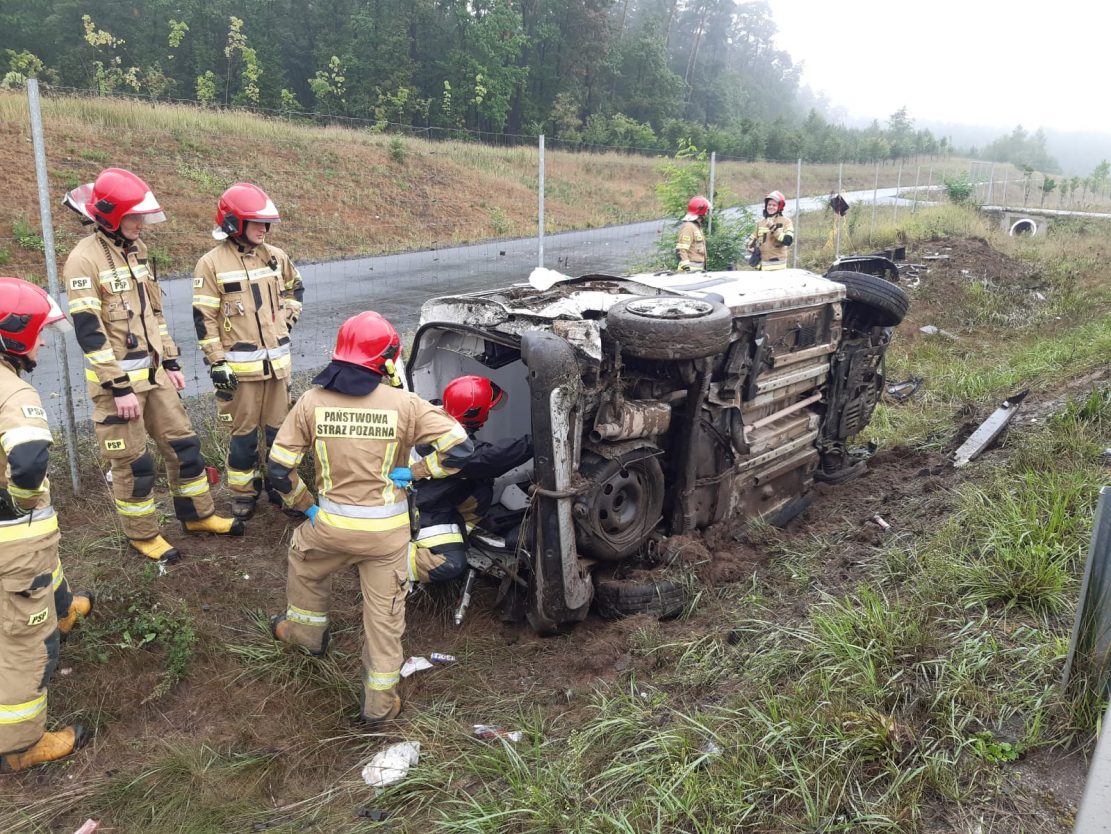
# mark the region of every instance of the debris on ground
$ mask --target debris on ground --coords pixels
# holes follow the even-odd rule
[[[81,827],[74,832],[74,834],[93,834],[98,830],[99,822],[91,819],[88,819]]]
[[[457,661],[456,656],[449,654],[436,652],[432,652],[429,656],[430,661],[434,664],[442,664],[444,665],[453,663]]]
[[[1022,402],[1030,391],[1027,389],[1013,395],[1003,402],[973,433],[954,453],[954,468],[961,468],[976,458],[992,444],[1016,415]]]
[[[891,525],[884,519],[880,515],[876,514],[871,517],[868,521],[879,527],[885,532],[891,530]]]
[[[919,328],[919,332],[929,336],[941,336],[953,340],[957,340],[957,336],[945,330],[939,328],[933,325],[926,325]]]
[[[523,731],[508,731],[505,727],[498,725],[477,724],[473,726],[473,736],[478,739],[487,740],[499,738],[503,738],[515,743],[520,742],[523,737]]]
[[[924,382],[924,378],[917,376],[912,376],[906,380],[899,382],[888,384],[885,389],[885,398],[898,402],[902,402],[907,400],[914,396],[921,388]]]
[[[385,811],[379,809],[365,808],[361,808],[357,814],[358,817],[368,819],[372,821],[384,821],[387,815]]]
[[[383,788],[400,781],[406,776],[410,768],[419,762],[420,742],[401,742],[375,754],[370,761],[362,770],[362,777],[367,786]]]
[[[936,261],[943,260],[949,260],[951,256],[947,254],[943,254],[935,253],[936,254],[923,255],[923,260],[932,260]]]
[[[400,669],[400,677],[406,678],[418,671],[434,668],[434,664],[428,659],[424,657],[410,657],[405,660]]]

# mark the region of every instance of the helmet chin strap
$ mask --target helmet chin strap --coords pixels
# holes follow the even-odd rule
[[[97,222],[97,229],[114,243],[121,249],[126,251],[134,242],[126,238],[119,229],[111,230]]]

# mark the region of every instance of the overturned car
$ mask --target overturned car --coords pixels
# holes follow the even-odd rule
[[[904,317],[908,300],[900,288],[878,276],[840,270],[824,277],[802,270],[569,277],[538,268],[526,284],[472,294],[434,298],[424,303],[408,369],[415,392],[437,398],[451,379],[468,373],[488,376],[509,393],[508,407],[493,413],[478,436],[488,439],[532,433],[535,458],[495,482],[493,509],[471,539],[470,565],[501,578],[504,595],[516,596],[530,624],[541,633],[555,632],[585,617],[600,585],[623,566],[649,557],[660,537],[760,516],[781,524],[805,509],[814,480],[840,482],[863,472],[867,455],[849,443],[867,424],[884,386],[884,357],[893,329]],[[610,588],[602,613],[621,613]]]

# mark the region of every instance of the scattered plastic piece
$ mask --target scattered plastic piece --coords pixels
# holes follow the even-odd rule
[[[81,827],[74,832],[74,834],[93,834],[98,830],[99,822],[89,818]]]
[[[701,752],[711,757],[720,757],[723,753],[723,748],[711,739],[706,739],[699,749]]]
[[[370,761],[362,770],[362,778],[369,786],[382,788],[400,781],[406,776],[410,768],[419,762],[420,742],[402,742],[391,746],[375,754]]]
[[[940,336],[954,340],[958,338],[956,335],[932,325],[927,325],[919,328],[919,332],[932,336]]]
[[[976,458],[991,445],[1002,432],[1017,413],[1021,404],[1029,392],[1027,389],[1013,395],[1003,402],[954,453],[954,468],[961,468]]]
[[[207,480],[210,486],[219,484],[220,480],[219,470],[214,466],[206,466],[205,468]]]
[[[387,815],[385,811],[379,809],[363,808],[358,811],[357,817],[368,819],[372,821],[381,821],[385,820]]]
[[[400,677],[405,678],[419,671],[434,668],[434,664],[424,657],[409,657],[403,664],[400,670]]]
[[[431,652],[429,658],[433,664],[447,664],[456,662],[457,660],[456,656],[448,654],[436,652]]]
[[[505,738],[512,742],[516,743],[521,741],[523,737],[523,731],[508,731],[503,726],[495,725],[478,724],[473,726],[473,735],[477,738],[487,740],[498,738]]]
[[[891,529],[891,525],[883,519],[880,515],[877,514],[872,516],[869,520],[873,523],[880,527],[882,530],[887,531]]]

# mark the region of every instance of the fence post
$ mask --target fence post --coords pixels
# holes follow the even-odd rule
[[[878,197],[878,188],[880,164],[878,158],[875,167],[875,176],[872,207],[870,228],[869,233],[869,244],[872,244],[876,219],[876,213]]]
[[[1009,177],[1009,164],[1004,165],[1004,179],[1002,189],[1001,207],[1005,209],[1007,201],[1007,193]]]
[[[712,151],[710,156],[709,175],[709,197],[711,204],[711,209],[716,202],[715,193],[716,157],[716,151]],[[711,210],[707,216],[707,236],[712,232],[712,221],[713,211]]]
[[[542,133],[538,138],[539,161],[538,168],[538,267],[544,267],[544,223],[545,169],[545,138]]]
[[[933,203],[932,196],[932,173],[933,165],[931,164],[929,168],[928,179],[926,190],[926,199]]]
[[[64,310],[58,282],[44,138],[42,122],[38,78],[28,78],[27,91],[33,143],[46,268],[49,292]],[[80,486],[77,463],[76,429],[67,350],[65,340],[59,333],[52,339],[60,373],[65,414],[64,431],[73,492],[75,496],[80,495]]]
[[[916,169],[916,173],[914,189],[914,198],[912,204],[912,215],[915,214],[920,195],[919,193],[920,171],[921,167],[919,163]]]
[[[903,161],[900,157],[897,178],[897,182],[893,202],[893,225],[897,225],[898,202],[901,185],[901,178],[903,166]]]
[[[1077,655],[1084,659],[1092,659],[1096,665],[1094,672],[1100,694],[1106,696],[1109,689],[1109,673],[1111,669],[1111,550],[1111,487],[1103,486],[1100,491],[1088,555],[1085,567],[1068,653],[1060,686],[1062,694],[1068,686]]]
[[[835,260],[839,260],[840,256],[841,232],[841,216],[835,213]],[[839,163],[838,184],[837,193],[840,198],[843,182],[843,161]]]
[[[989,181],[985,203],[991,206],[993,196],[994,174],[994,163],[992,163],[989,170]]]
[[[800,233],[801,219],[800,206],[802,159],[798,158],[797,163],[794,231],[795,237],[793,250],[793,267],[797,269],[798,265],[799,250],[801,241]]]

